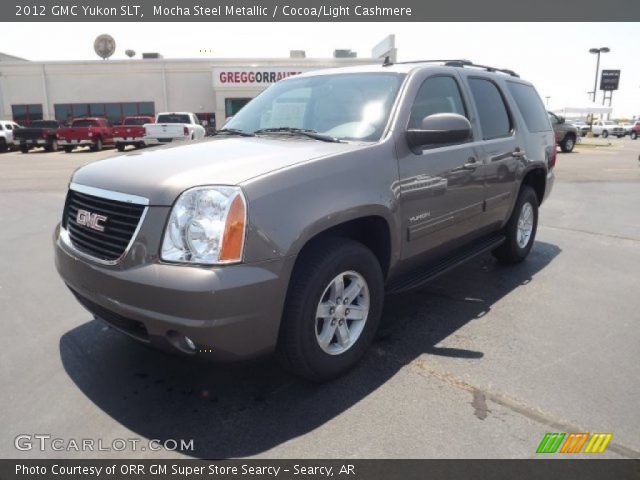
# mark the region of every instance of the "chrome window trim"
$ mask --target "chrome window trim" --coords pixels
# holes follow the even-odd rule
[[[96,263],[110,266],[117,265],[127,255],[134,243],[138,235],[148,211],[149,200],[143,197],[111,191],[94,187],[90,187],[74,183],[70,183],[69,189],[92,196],[145,206],[141,215],[137,226],[132,235],[130,240],[122,254],[117,259],[111,260],[104,260],[93,256],[80,250],[73,245],[68,230],[60,225],[60,238],[63,244],[67,246],[71,251],[81,257]]]
[[[148,206],[150,201],[145,197],[139,196],[93,187],[83,185],[71,182],[69,186],[69,189],[89,195],[122,202]]]

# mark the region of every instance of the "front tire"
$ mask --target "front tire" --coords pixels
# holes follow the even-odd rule
[[[74,147],[72,146],[64,146],[64,152],[67,153],[71,153],[74,149]]]
[[[522,262],[528,255],[533,245],[537,229],[538,219],[538,199],[534,189],[525,184],[522,188],[511,216],[504,229],[504,233],[506,238],[503,244],[493,251],[494,256],[502,263],[513,264]]]
[[[605,138],[607,138],[609,135],[608,131],[604,130],[602,133],[602,137]]]
[[[21,153],[25,154],[29,153],[29,149],[30,150],[27,146],[21,146],[20,149]]]
[[[121,143],[117,143],[119,144],[116,144],[116,149],[117,147],[118,152],[124,152],[125,150],[125,145]]]
[[[286,369],[303,378],[318,382],[329,380],[343,374],[357,363],[372,342],[381,318],[384,296],[384,280],[380,265],[374,254],[362,244],[349,239],[331,238],[311,246],[298,261],[291,278],[279,336],[277,351],[279,359]]]
[[[575,146],[576,140],[575,136],[571,134],[567,134],[564,138],[560,144],[561,151],[565,153],[569,153],[572,152]]]
[[[638,133],[634,131],[630,133],[630,137],[632,140],[636,140],[638,136]]]

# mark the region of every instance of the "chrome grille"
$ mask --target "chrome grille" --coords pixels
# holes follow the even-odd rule
[[[67,231],[70,242],[75,249],[103,262],[115,262],[123,256],[134,237],[146,207],[147,206],[85,193],[90,190],[87,188],[84,193],[70,188],[65,204],[62,226]],[[97,226],[86,225],[88,222],[82,221],[83,216],[88,219],[99,215],[100,221]],[[78,211],[83,211],[79,217]]]

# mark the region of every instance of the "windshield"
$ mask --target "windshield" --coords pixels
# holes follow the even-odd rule
[[[350,74],[320,75],[316,76],[296,78],[276,83],[246,105],[225,125],[225,129],[233,129],[249,132],[265,129],[289,128],[309,130],[342,140],[375,141],[379,140],[385,128],[392,106],[404,77],[401,73],[356,73]]]
[[[157,117],[157,123],[185,124],[189,124],[190,120],[189,115],[183,114],[162,114]]]
[[[126,118],[124,122],[124,125],[132,125],[139,126],[143,125],[147,123],[150,123],[148,118],[142,117],[129,117],[131,118]]]

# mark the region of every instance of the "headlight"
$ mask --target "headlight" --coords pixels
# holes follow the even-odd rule
[[[162,246],[161,257],[164,261],[200,264],[217,264],[238,262],[242,260],[246,222],[246,203],[240,187],[213,186],[211,187],[196,187],[181,193],[172,210],[166,228]]]

